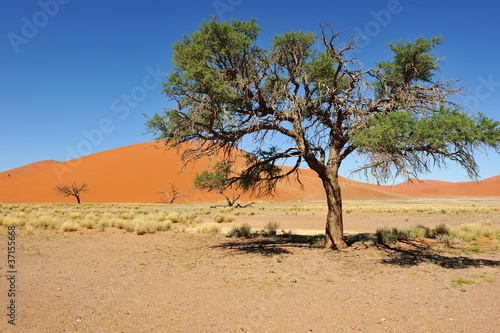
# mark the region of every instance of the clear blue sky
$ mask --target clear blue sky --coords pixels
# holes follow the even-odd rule
[[[152,115],[161,111],[167,106],[165,98],[160,94],[160,82],[170,69],[171,45],[183,35],[195,31],[201,21],[215,14],[221,19],[237,18],[246,20],[254,16],[263,29],[258,43],[268,45],[273,34],[296,30],[320,32],[319,22],[334,22],[335,28],[365,39],[357,55],[366,67],[372,67],[376,61],[389,59],[386,42],[442,35],[444,43],[435,53],[446,58],[441,74],[444,78],[463,79],[463,85],[470,89],[468,98],[463,101],[473,110],[500,120],[500,25],[498,19],[500,5],[497,1],[360,0],[356,1],[224,0],[193,1],[127,0],[22,0],[16,1],[0,0],[0,172],[47,158],[62,161],[80,156],[152,140],[152,136],[143,135],[145,118],[141,114]],[[489,158],[478,156],[482,179],[500,174],[500,157],[492,152]],[[451,181],[467,181],[466,173],[453,165],[446,171],[436,171],[421,178]],[[343,164],[341,174],[346,175],[354,166],[354,159]]]

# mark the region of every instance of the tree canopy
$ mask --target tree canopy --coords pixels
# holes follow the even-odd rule
[[[316,172],[324,185],[329,210],[325,233],[325,247],[341,248],[346,246],[343,237],[342,204],[338,173],[341,162],[354,151],[366,157],[366,163],[356,170],[370,172],[379,181],[395,175],[417,176],[435,166],[445,166],[449,159],[464,167],[472,178],[479,176],[474,154],[492,148],[499,152],[500,123],[481,115],[472,115],[458,102],[464,91],[457,80],[445,80],[435,77],[443,60],[432,53],[441,42],[442,37],[418,38],[414,41],[401,41],[387,44],[394,55],[392,59],[378,62],[375,67],[364,69],[353,55],[358,43],[352,37],[345,43],[340,42],[339,33],[330,25],[321,25],[321,37],[312,32],[294,31],[275,35],[268,50],[256,44],[261,29],[254,19],[243,21],[219,22],[214,18],[199,25],[198,30],[173,44],[173,68],[163,85],[163,93],[176,105],[150,118],[146,125],[159,141],[165,142],[166,148],[180,147],[184,142],[196,142],[195,147],[186,149],[182,154],[185,162],[224,151],[226,161],[231,159],[236,147],[245,150],[244,140],[250,140],[257,149],[246,153],[246,166],[229,180],[231,184],[239,183],[247,189],[260,187],[272,191],[278,181],[298,172],[303,162]],[[288,172],[283,172],[274,164],[282,164],[288,159],[294,160],[294,167]]]

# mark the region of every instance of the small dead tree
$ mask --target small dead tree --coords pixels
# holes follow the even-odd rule
[[[80,194],[89,191],[88,184],[85,183],[77,185],[74,181],[70,186],[62,184],[55,187],[55,191],[56,190],[58,195],[63,195],[68,197],[70,196],[74,196],[77,200],[78,204],[80,204],[81,203],[80,198]]]
[[[187,197],[187,194],[186,194],[181,191],[181,187],[177,185],[174,181],[173,181],[169,183],[169,187],[168,191],[163,189],[158,191],[157,193],[162,195],[163,196],[162,201],[164,203],[172,203],[177,199]]]

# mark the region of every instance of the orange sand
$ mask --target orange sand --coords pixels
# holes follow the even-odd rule
[[[207,157],[189,165],[183,173],[177,173],[181,165],[179,152],[172,150],[156,149],[152,143],[144,143],[111,150],[60,163],[55,161],[42,161],[0,173],[0,202],[6,203],[27,202],[74,202],[76,198],[57,195],[54,187],[60,184],[87,183],[91,191],[81,194],[82,202],[127,202],[152,203],[161,201],[162,197],[157,191],[167,190],[172,180],[185,193],[189,192],[188,197],[175,201],[212,201],[225,200],[221,195],[192,189],[194,175],[210,167],[210,162]],[[445,197],[478,196],[485,197],[500,196],[500,176],[477,182],[450,183],[446,182],[428,181],[421,183],[400,184],[395,186],[380,186],[370,185],[341,178],[342,194],[344,200],[391,199],[408,199],[414,197]],[[305,169],[300,172],[303,190],[294,178],[279,184],[276,197],[255,198],[247,194],[241,197],[242,201],[263,200],[325,200],[325,195],[320,180],[312,170]]]

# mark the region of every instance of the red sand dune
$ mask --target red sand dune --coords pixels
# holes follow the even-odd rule
[[[210,167],[210,162],[207,157],[189,165],[183,173],[177,173],[181,165],[180,154],[175,150],[154,149],[153,143],[143,143],[86,156],[66,162],[42,161],[23,167],[5,171],[1,175],[10,173],[11,177],[0,177],[0,202],[6,203],[23,202],[74,202],[76,198],[57,195],[54,187],[60,184],[87,183],[91,191],[81,194],[82,202],[127,202],[150,203],[161,201],[162,197],[157,191],[168,190],[169,183],[173,181],[185,193],[189,191],[188,197],[177,201],[212,201],[225,200],[221,195],[192,189],[194,175]],[[430,181],[426,181],[422,184],[400,184],[392,187],[370,185],[341,178],[342,195],[344,200],[391,199],[402,199],[416,197],[496,196],[500,196],[500,176],[478,182],[453,183]],[[242,201],[263,200],[325,200],[325,195],[320,180],[312,170],[302,169],[300,178],[304,188],[293,178],[279,184],[276,197],[255,198],[247,194],[241,197]]]
[[[490,178],[480,181],[459,182],[455,183],[430,180],[415,181],[407,183],[407,182],[392,186],[384,186],[384,190],[391,193],[408,195],[413,197],[438,198],[438,197],[445,198],[474,197],[500,197],[500,176]]]
[[[43,168],[56,164],[60,163],[60,162],[52,160],[45,160],[43,161],[35,162],[27,165],[9,170],[2,172],[0,172],[0,179],[5,178],[12,177]]]

